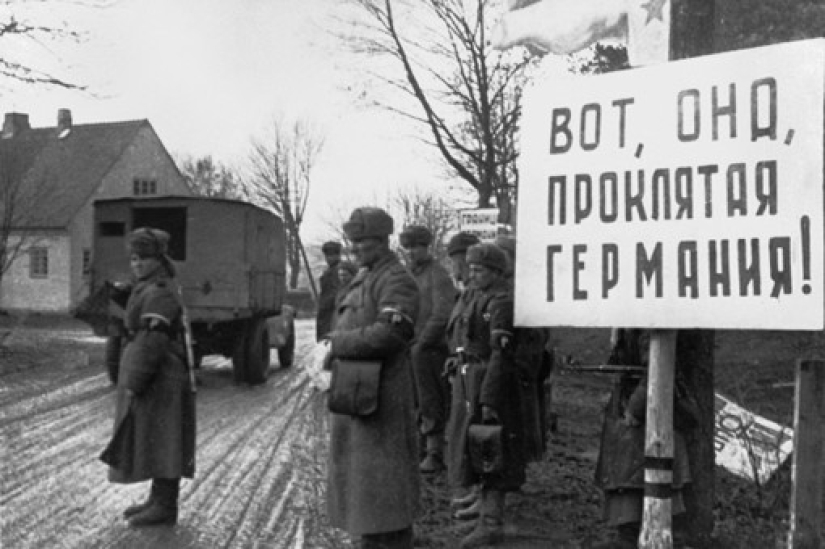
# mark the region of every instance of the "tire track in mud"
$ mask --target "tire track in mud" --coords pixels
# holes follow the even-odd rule
[[[105,375],[97,368],[53,378],[36,372],[28,379],[16,371],[14,383],[4,386],[0,406],[0,547],[28,548],[43,547],[180,548],[223,547],[321,548],[348,547],[345,537],[327,526],[324,509],[325,469],[328,423],[324,398],[311,387],[300,360],[292,369],[274,369],[267,384],[257,387],[234,386],[228,369],[202,370],[198,398],[197,468],[195,479],[183,481],[179,522],[175,528],[130,529],[120,516],[124,507],[145,497],[149,484],[113,485],[106,481],[106,467],[96,459],[111,433],[114,398]],[[298,356],[306,355],[312,344],[311,322],[299,323]]]

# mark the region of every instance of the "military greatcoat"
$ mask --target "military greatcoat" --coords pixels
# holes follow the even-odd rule
[[[129,338],[121,359],[117,390],[115,430],[121,425],[128,412],[134,422],[127,443],[118,446],[121,455],[115,457],[120,466],[110,468],[109,481],[120,483],[132,483],[157,478],[193,477],[195,466],[195,398],[190,386],[184,359],[184,349],[177,336],[181,333],[181,307],[165,274],[157,273],[151,277],[136,284],[127,303],[124,321]],[[154,318],[164,319],[167,330],[148,330],[148,321]],[[127,391],[133,392],[135,396],[128,396]]]
[[[613,392],[605,410],[601,439],[595,474],[595,482],[605,493],[605,518],[613,525],[641,520],[641,498],[644,492],[645,430],[647,387],[647,376],[622,375],[615,380]],[[684,511],[681,489],[691,478],[684,432],[694,427],[696,422],[696,410],[692,400],[684,391],[677,369],[677,379],[674,394],[674,446],[672,487],[673,491],[672,513],[677,514]],[[620,331],[620,339],[609,360],[612,364],[625,365],[648,366],[649,334],[643,330],[624,330]]]
[[[362,269],[351,283],[349,290],[337,312],[337,320],[330,338],[332,358],[367,360],[380,360],[382,364],[378,411],[366,418],[332,413],[327,497],[329,518],[332,526],[343,529],[354,535],[372,534],[402,530],[412,525],[419,511],[418,437],[415,418],[413,384],[409,359],[409,346],[413,339],[419,303],[418,289],[414,280],[394,254],[389,251],[368,269]]]
[[[448,352],[445,330],[456,295],[456,290],[446,269],[431,257],[426,260],[413,266],[411,270],[419,289],[420,299],[420,308],[415,329],[416,339],[411,351],[413,369],[417,391],[418,405],[421,417],[421,432],[426,435],[443,433],[449,408],[449,387],[443,373],[443,368]]]
[[[483,290],[472,290],[470,303],[461,304],[460,317],[452,319],[452,325],[461,330],[466,365],[462,365],[453,382],[453,396],[447,433],[448,441],[447,463],[449,482],[456,487],[466,487],[481,482],[486,489],[501,491],[515,491],[525,482],[525,462],[518,376],[513,355],[513,302],[507,283],[502,280]],[[470,424],[482,422],[481,405],[487,405],[496,411],[504,428],[504,471],[494,475],[481,476],[472,469],[467,446],[467,435]],[[498,340],[501,334],[509,335],[509,344],[502,348]]]

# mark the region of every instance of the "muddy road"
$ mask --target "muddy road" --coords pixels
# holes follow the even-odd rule
[[[312,322],[299,320],[295,367],[280,369],[273,351],[271,378],[263,387],[234,386],[229,363],[209,356],[200,370],[197,405],[197,469],[195,478],[182,483],[179,520],[176,528],[131,529],[121,517],[122,509],[144,498],[149,484],[113,485],[106,480],[107,469],[97,458],[111,434],[114,393],[96,355],[102,352],[102,339],[89,337],[88,332],[45,331],[41,336],[46,346],[56,338],[85,339],[59,356],[55,364],[3,372],[0,385],[0,548],[242,548],[345,547],[349,545],[325,524],[323,495],[328,422],[322,395],[311,387],[301,361],[315,341]]]

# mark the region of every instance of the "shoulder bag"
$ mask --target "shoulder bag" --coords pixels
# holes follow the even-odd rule
[[[331,412],[353,416],[366,417],[376,412],[379,405],[379,391],[381,367],[381,361],[364,360],[347,360],[335,358],[331,362],[331,377],[328,398],[328,405]]]

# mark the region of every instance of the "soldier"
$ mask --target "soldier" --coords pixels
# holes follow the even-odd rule
[[[463,350],[458,354],[463,358],[453,386],[455,392],[451,409],[448,455],[448,476],[451,485],[463,487],[481,484],[481,510],[474,529],[459,545],[465,549],[500,543],[503,539],[504,505],[506,492],[518,490],[525,481],[525,463],[523,448],[518,382],[513,356],[513,302],[505,276],[507,263],[504,251],[492,244],[476,244],[466,251],[473,297],[463,316]],[[480,471],[471,460],[469,431],[472,424],[497,424],[503,427],[500,469],[492,472]]]
[[[448,354],[445,332],[448,319],[455,300],[456,292],[448,273],[429,253],[429,246],[432,240],[432,233],[424,226],[413,225],[404,229],[400,236],[400,244],[409,254],[411,271],[418,285],[420,298],[419,313],[415,331],[416,338],[411,350],[412,361],[419,413],[419,428],[426,441],[426,455],[418,467],[422,473],[431,474],[444,470],[444,430],[449,408],[449,388],[447,380],[442,374]]]
[[[553,357],[549,330],[545,328],[516,328],[514,340],[514,356],[520,381],[522,413],[524,428],[525,456],[530,461],[541,461],[546,448],[547,418],[547,393],[544,382],[552,371]],[[514,273],[515,259],[515,238],[507,236],[498,236],[494,242],[507,254],[508,267],[506,275],[512,293],[515,287]]]
[[[452,276],[458,288],[463,291],[468,288],[469,280],[469,268],[466,261],[466,252],[469,247],[480,242],[479,238],[473,234],[468,232],[459,232],[451,238],[448,244],[447,250],[450,263]]]
[[[469,267],[466,261],[466,253],[468,248],[480,242],[479,238],[470,232],[459,232],[449,240],[447,250],[453,279],[460,293],[452,309],[446,330],[448,349],[450,355],[445,364],[445,372],[452,387],[450,410],[457,405],[463,405],[460,401],[456,402],[457,397],[456,382],[456,373],[460,362],[458,355],[464,344],[463,339],[465,320],[465,311],[469,306],[474,295],[473,290],[469,286]],[[477,518],[480,507],[480,500],[478,488],[474,486],[451,501],[452,505],[459,508],[455,516],[461,520]],[[456,429],[452,425],[453,415],[450,411],[446,430],[448,447],[457,443],[451,438]]]
[[[338,310],[338,317],[330,338],[330,358],[381,361],[378,409],[367,417],[332,413],[330,453],[328,473],[328,510],[331,524],[361,538],[361,548],[412,548],[412,525],[419,511],[418,438],[415,421],[413,384],[410,373],[408,345],[413,341],[419,303],[418,290],[415,281],[389,247],[389,236],[393,231],[393,219],[379,208],[357,208],[343,226],[360,269]]]
[[[335,302],[340,283],[337,271],[337,266],[341,259],[341,254],[342,246],[339,242],[333,241],[327,241],[322,246],[322,250],[328,267],[322,274],[320,278],[320,294],[318,297],[318,308],[316,322],[316,340],[319,341],[325,338],[331,329],[331,324],[333,313],[335,309]]]
[[[629,372],[617,376],[611,397],[606,407],[595,476],[596,483],[604,492],[604,519],[615,529],[613,539],[597,547],[601,549],[629,549],[637,547],[642,519],[644,493],[645,431],[647,387],[647,375]],[[690,472],[683,431],[697,426],[698,412],[695,403],[689,396],[677,370],[674,391],[674,448],[672,494],[672,511],[675,516],[685,512],[682,489],[690,480]],[[649,331],[638,329],[614,329],[611,336],[612,348],[609,364],[648,367],[649,347]],[[674,545],[679,546],[683,534],[680,523],[674,522]]]
[[[174,525],[177,520],[180,477],[192,478],[194,473],[195,447],[195,410],[194,393],[190,387],[182,338],[182,308],[171,286],[175,271],[167,254],[169,235],[157,229],[141,228],[131,233],[128,240],[131,267],[135,282],[127,301],[124,323],[127,333],[127,343],[121,359],[117,390],[115,432],[111,442],[100,458],[110,466],[109,480],[116,483],[131,483],[152,480],[150,494],[146,502],[126,508],[124,515],[133,527],[160,524]]]

